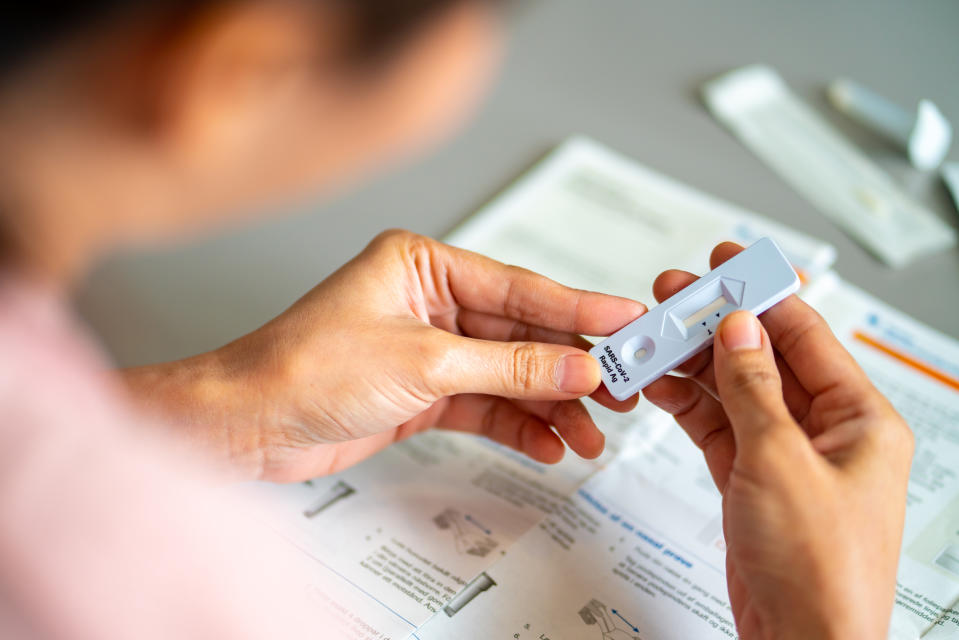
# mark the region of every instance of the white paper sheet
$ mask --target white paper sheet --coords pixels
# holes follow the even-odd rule
[[[736,635],[726,593],[720,499],[699,452],[678,428],[657,432],[662,438],[633,442],[610,467],[596,474],[569,502],[582,515],[578,520],[561,522],[552,517],[526,535],[487,574],[498,584],[452,617],[438,615],[416,634],[420,640],[499,637],[568,640],[587,638],[662,640],[726,638]],[[910,483],[905,534],[891,639],[959,638],[959,441],[959,344],[905,316],[832,275],[825,276],[811,296],[837,334],[916,433],[917,451]],[[603,610],[615,626],[609,629],[596,612]]]
[[[813,280],[835,262],[834,247],[672,180],[584,137],[571,138],[484,209],[466,221],[447,238],[450,243],[477,251],[506,263],[524,266],[570,286],[635,298],[653,306],[652,282],[665,269],[676,268],[702,273],[709,270],[708,255],[714,245],[727,240],[746,245],[763,236],[772,236],[805,280]]]
[[[699,454],[680,430],[674,429],[653,448],[620,457],[614,465],[593,477],[569,501],[570,519],[549,518],[529,533],[486,573],[497,583],[452,617],[440,614],[415,634],[420,640],[501,638],[566,640],[579,639],[609,640],[734,637],[735,631],[726,593],[721,528],[718,518],[718,494],[711,484]]]
[[[462,435],[432,432],[403,443],[354,468],[307,485],[257,487],[275,513],[274,525],[316,564],[318,602],[341,614],[348,639],[379,640],[402,638],[632,638],[655,639],[728,637],[735,633],[726,601],[719,500],[700,455],[668,417],[645,403],[625,417],[589,405],[611,448],[600,461],[584,462],[570,453],[561,465],[546,468],[495,445]],[[839,281],[828,270],[836,254],[831,247],[667,179],[587,139],[577,138],[566,143],[450,236],[450,242],[541,272],[567,284],[631,296],[652,304],[650,286],[658,273],[673,266],[703,273],[711,246],[724,239],[747,243],[762,235],[772,235],[811,284],[805,290],[916,430],[920,446],[912,481],[895,638],[956,638],[947,608],[955,609],[956,583],[951,573],[959,548],[955,535],[959,392],[857,337],[859,332],[893,344],[955,377],[959,361],[956,344]],[[909,613],[908,607],[930,607],[937,622]],[[454,593],[466,595],[450,605]]]
[[[612,446],[597,460],[587,461],[570,454],[558,465],[546,467],[498,445],[468,435],[434,431],[397,444],[373,458],[343,472],[296,485],[255,484],[249,487],[270,515],[271,525],[316,564],[316,582],[310,588],[329,611],[340,611],[352,634],[343,636],[361,640],[405,637],[436,613],[474,577],[501,557],[508,547],[545,516],[559,511],[570,493],[614,456],[619,447],[633,436],[633,424],[652,412],[649,407],[635,415],[621,416],[597,408]]]
[[[910,480],[906,522],[892,637],[903,640],[917,638],[959,638],[959,545],[959,343],[923,325],[848,284],[838,282],[832,290],[822,294],[818,306],[847,347],[877,386],[890,400],[907,421],[915,434],[916,448]]]

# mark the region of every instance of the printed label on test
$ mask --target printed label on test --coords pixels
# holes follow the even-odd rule
[[[762,238],[745,250],[592,348],[589,353],[600,362],[603,381],[613,397],[624,400],[712,344],[715,331],[721,319],[733,311],[744,309],[758,315],[799,289],[800,283],[798,276],[775,243],[770,238]]]

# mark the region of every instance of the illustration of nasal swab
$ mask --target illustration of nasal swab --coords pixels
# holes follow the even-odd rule
[[[312,518],[342,499],[346,498],[355,493],[355,489],[346,483],[338,480],[331,488],[312,503],[310,507],[303,511],[303,515],[307,518]]]
[[[476,597],[497,584],[485,572],[480,574],[457,594],[445,607],[444,611],[449,617],[453,616]]]
[[[838,110],[869,128],[882,134],[903,148],[914,166],[922,170],[932,170],[940,165],[948,152],[952,138],[952,126],[934,103],[925,99],[919,101],[915,112],[910,112],[870,89],[848,79],[840,78],[831,83],[827,91],[828,99]]]

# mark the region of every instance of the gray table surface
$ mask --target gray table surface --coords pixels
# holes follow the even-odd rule
[[[114,257],[97,269],[78,296],[78,308],[120,364],[127,365],[176,358],[213,348],[264,323],[358,251],[380,230],[397,225],[436,237],[444,234],[571,133],[584,133],[664,173],[833,243],[839,250],[838,270],[845,278],[946,333],[959,337],[959,250],[939,253],[896,272],[882,266],[817,212],[711,118],[700,101],[697,88],[709,77],[751,62],[765,62],[777,68],[797,93],[848,135],[932,209],[955,227],[959,217],[938,177],[911,170],[897,150],[831,111],[823,97],[824,84],[840,74],[852,77],[907,105],[929,97],[959,126],[959,2],[952,0],[901,1],[671,0],[527,0],[511,11],[511,46],[501,77],[477,119],[451,143],[416,164],[370,182],[360,190],[278,220],[174,248]],[[949,157],[959,161],[959,143]]]

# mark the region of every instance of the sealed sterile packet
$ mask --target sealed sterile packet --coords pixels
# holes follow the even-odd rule
[[[959,163],[946,163],[941,170],[942,177],[953,199],[956,208],[959,209]]]
[[[747,146],[823,213],[883,262],[895,267],[900,267],[923,255],[954,246],[956,242],[955,230],[903,192],[892,179],[793,94],[775,71],[765,66],[755,65],[735,70],[708,82],[703,89],[704,99],[711,112]]]

